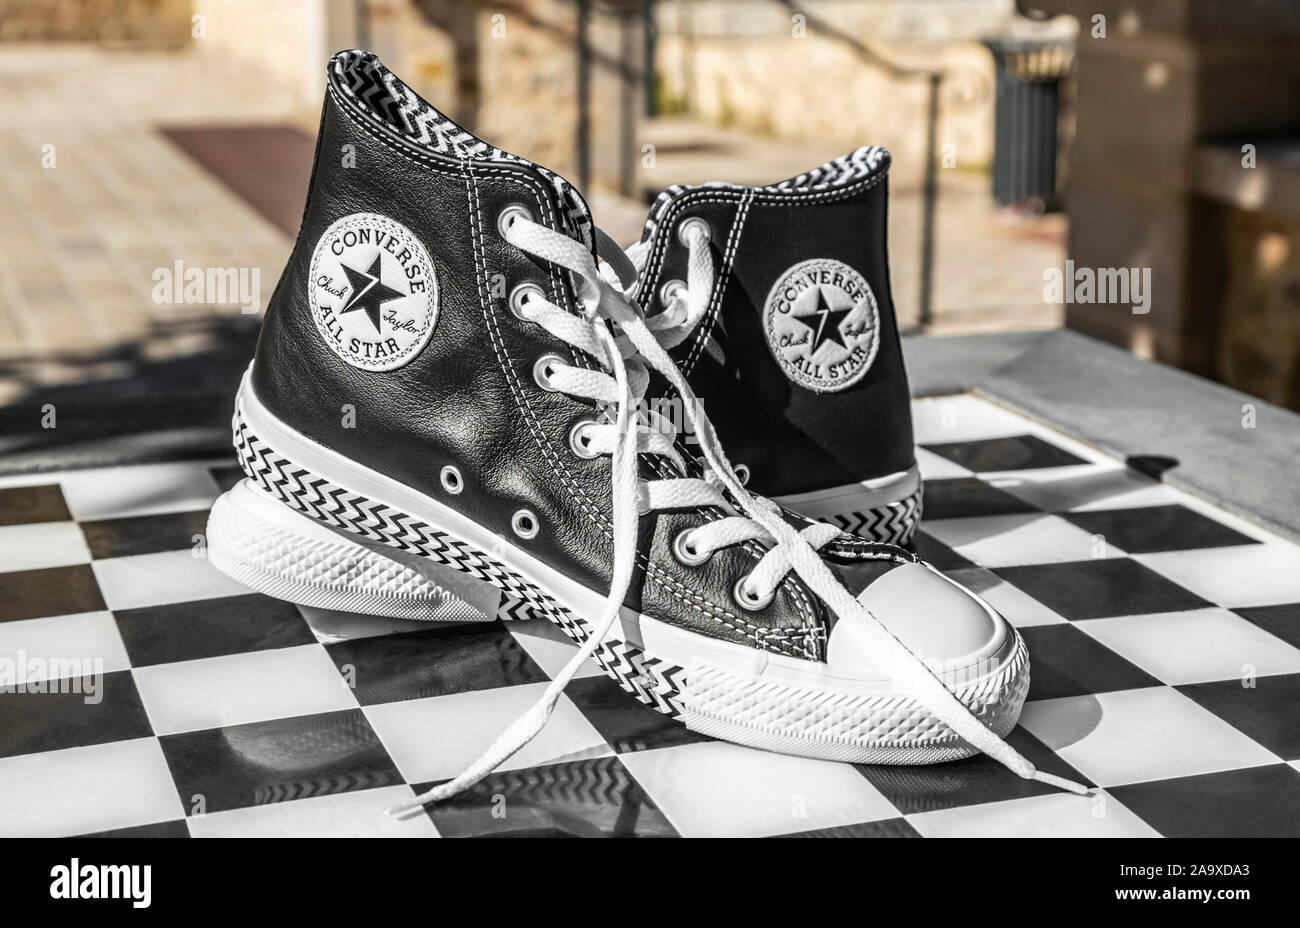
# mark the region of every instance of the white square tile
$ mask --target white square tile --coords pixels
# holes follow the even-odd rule
[[[924,837],[1012,837],[1075,838],[1098,837],[1161,837],[1158,833],[1118,801],[1100,789],[1088,797],[1060,793],[953,808],[907,816],[909,821]]]
[[[0,759],[0,834],[7,837],[28,836],[62,836],[110,830],[184,818],[184,811],[158,741],[152,737]]]
[[[917,464],[923,480],[947,479],[968,477],[972,476],[973,472],[957,463],[918,446],[915,450]]]
[[[1014,566],[1118,557],[1124,553],[1058,516],[1027,513],[937,520],[925,523],[925,531],[974,563],[988,567]]]
[[[1283,542],[1136,555],[1138,561],[1213,603],[1229,608],[1269,605],[1300,602],[1300,548]]]
[[[132,671],[143,703],[155,732],[161,735],[356,708],[356,699],[322,646],[313,644],[287,648],[259,651],[136,668]]]
[[[203,509],[209,507],[222,492],[209,471],[209,463],[181,462],[72,471],[61,475],[60,480],[66,502],[74,518],[84,521]]]
[[[1028,430],[1024,419],[991,403],[968,394],[961,394],[913,400],[912,407],[915,440],[917,444],[938,444],[960,441],[968,441],[1025,434]]]
[[[450,779],[465,770],[497,737],[542,695],[547,683],[534,683],[363,707],[365,714],[406,781],[413,783]],[[536,737],[503,764],[500,769],[514,769],[570,760],[606,756],[613,752],[570,699],[562,695],[548,723]]]
[[[517,641],[550,678],[554,678],[563,668],[580,647],[550,621],[539,619],[521,622],[510,622],[505,624]],[[604,673],[594,660],[588,660],[576,673],[575,678],[600,676]]]
[[[409,786],[394,786],[347,792],[286,802],[266,804],[191,817],[186,821],[192,837],[437,837],[438,833],[428,815],[422,812],[397,817],[388,815],[387,810],[412,798],[415,794]]]
[[[1060,512],[1076,510],[1132,508],[1176,502],[1179,495],[1170,488],[1118,464],[1110,463],[1004,472],[994,477],[985,477],[987,482],[1045,511]]]
[[[1210,608],[1198,610],[1079,621],[1077,627],[1165,683],[1176,685],[1278,674],[1300,673],[1300,650],[1236,615],[1223,609]]]
[[[1097,785],[1109,786],[1187,776],[1279,762],[1279,758],[1182,694],[1168,687],[1153,687],[1092,695],[1027,702],[1019,723]]]
[[[204,558],[194,557],[190,550],[181,550],[92,561],[92,567],[105,602],[110,609],[119,610],[228,596],[244,595],[250,591],[243,585],[221,573]]]
[[[621,759],[654,802],[684,836],[763,836],[784,834],[898,817],[900,813],[877,789],[850,765],[761,751],[723,742],[705,742],[621,755]]]
[[[0,571],[31,570],[88,563],[92,559],[79,524],[69,521],[0,526]]]
[[[26,661],[38,660],[42,662],[74,660],[95,666],[97,660],[104,674],[129,669],[130,663],[113,617],[109,612],[84,613],[0,623],[0,658],[21,665]],[[26,678],[30,680],[46,679],[50,674],[38,674]]]

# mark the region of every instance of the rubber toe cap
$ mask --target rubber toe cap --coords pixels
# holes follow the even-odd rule
[[[1015,636],[1006,621],[982,599],[924,563],[908,563],[892,569],[869,585],[857,598],[888,631],[950,684],[961,684],[996,670],[1014,650]],[[873,637],[860,620],[839,620],[831,631],[826,658],[833,669],[873,675],[879,672],[872,654],[877,651]]]

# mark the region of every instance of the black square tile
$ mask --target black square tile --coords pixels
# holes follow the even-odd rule
[[[1020,628],[1031,656],[1031,683],[1028,698],[1032,700],[1077,696],[1162,685],[1160,681],[1074,626],[1066,623]]]
[[[617,757],[603,757],[493,773],[470,789],[450,799],[426,808],[438,831],[445,837],[572,837],[595,836],[624,837],[677,837],[678,833]],[[422,792],[434,784],[415,785],[416,792]]]
[[[974,477],[927,480],[924,484],[924,503],[922,523],[944,519],[1036,512],[1040,511],[1037,507],[1015,496]]]
[[[403,782],[394,764],[360,708],[163,736],[159,741],[187,814],[206,813],[393,785]]]
[[[236,465],[210,467],[210,473],[214,480],[223,491],[231,489],[245,477],[245,473],[240,466]]]
[[[1139,508],[1061,513],[1062,517],[1092,534],[1102,534],[1108,543],[1132,554],[1196,549],[1251,544],[1257,541],[1187,507],[1174,504]]]
[[[784,838],[921,838],[920,834],[904,818],[895,818],[878,821],[830,827],[778,836]]]
[[[926,449],[977,473],[1043,468],[1083,464],[1087,461],[1034,435],[1013,436],[969,441],[923,445]]]
[[[81,691],[59,692],[24,691],[0,693],[0,757],[50,751],[148,737],[153,733],[130,671],[120,671],[84,678],[48,682],[46,686],[76,687]]]
[[[0,621],[7,621],[99,611],[106,608],[91,567],[88,563],[69,566],[32,570],[0,572]]]
[[[487,622],[354,639],[330,644],[325,648],[363,706],[548,681],[546,674],[500,622]]]
[[[942,571],[954,571],[974,567],[973,562],[958,553],[949,546],[931,535],[922,528],[918,528],[914,533],[909,548],[935,567]]]
[[[316,639],[296,606],[257,593],[117,611],[116,623],[133,666],[139,667],[314,643]]]
[[[1232,610],[1238,615],[1279,638],[1296,647],[1300,647],[1300,603],[1258,607],[1241,608]]]
[[[1130,558],[1110,558],[1062,563],[995,568],[995,573],[1064,617],[1071,620],[1128,615],[1162,613],[1202,608],[1212,604]]]
[[[929,766],[855,765],[856,769],[869,781],[903,814],[912,814],[1055,793],[1057,788],[1037,781],[1025,780],[985,755],[978,755],[968,759]],[[1006,740],[1040,770],[1092,785],[1073,768],[1029,733],[1017,726]]]
[[[195,548],[195,536],[205,535],[208,510],[197,511],[161,514],[117,519],[82,522],[81,527],[93,557],[99,559]]]
[[[574,679],[565,692],[605,741],[620,754],[712,740],[709,736],[690,731],[685,725],[645,705],[623,690],[609,677],[603,675]]]
[[[1287,765],[1262,766],[1109,788],[1109,792],[1119,801],[1166,837],[1300,837],[1300,772]]]
[[[1300,674],[1254,677],[1252,686],[1243,686],[1243,680],[1230,680],[1176,687],[1183,693],[1283,759],[1289,761],[1300,760]]]
[[[187,825],[182,819],[169,821],[85,834],[78,836],[86,838],[184,838],[188,839],[190,835]]]
[[[67,521],[72,518],[58,483],[33,486],[6,488],[0,489],[0,526],[58,521]]]

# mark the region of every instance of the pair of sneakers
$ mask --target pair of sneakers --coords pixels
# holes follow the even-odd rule
[[[887,152],[869,147],[774,187],[671,187],[653,204],[642,240],[625,253],[595,226],[582,196],[559,175],[484,143],[434,109],[365,51],[333,57],[306,210],[294,251],[269,304],[255,357],[236,397],[233,440],[247,478],[215,503],[207,532],[212,563],[257,591],[307,605],[415,619],[484,618],[462,600],[483,580],[500,589],[499,618],[545,617],[582,645],[538,701],[465,772],[413,801],[444,799],[484,777],[540,731],[568,681],[589,656],[630,695],[705,735],[800,756],[865,763],[929,764],[986,752],[1022,776],[1082,789],[1037,770],[1005,742],[1029,689],[1028,655],[1020,635],[988,605],[903,548],[921,512],[902,357],[890,296],[884,243]]]

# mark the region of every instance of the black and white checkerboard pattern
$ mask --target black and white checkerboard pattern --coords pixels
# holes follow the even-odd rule
[[[1019,779],[985,758],[929,768],[851,766],[764,753],[700,737],[630,699],[593,666],[571,685],[544,733],[472,792],[420,814],[391,818],[384,811],[417,789],[453,776],[535,698],[574,647],[546,622],[431,625],[303,609],[246,592],[201,557],[206,510],[239,473],[227,464],[165,464],[0,479],[0,660],[38,680],[67,670],[52,662],[74,658],[102,661],[102,687],[91,697],[53,685],[0,694],[0,835],[119,833],[145,835],[861,835],[1300,835],[1300,549],[978,398],[957,395],[913,404],[927,496],[919,550],[955,578],[985,596],[1021,629],[1031,649],[1034,685],[1013,743],[1039,766],[1101,788],[1088,800]],[[484,586],[481,607],[492,612],[496,594]]]

